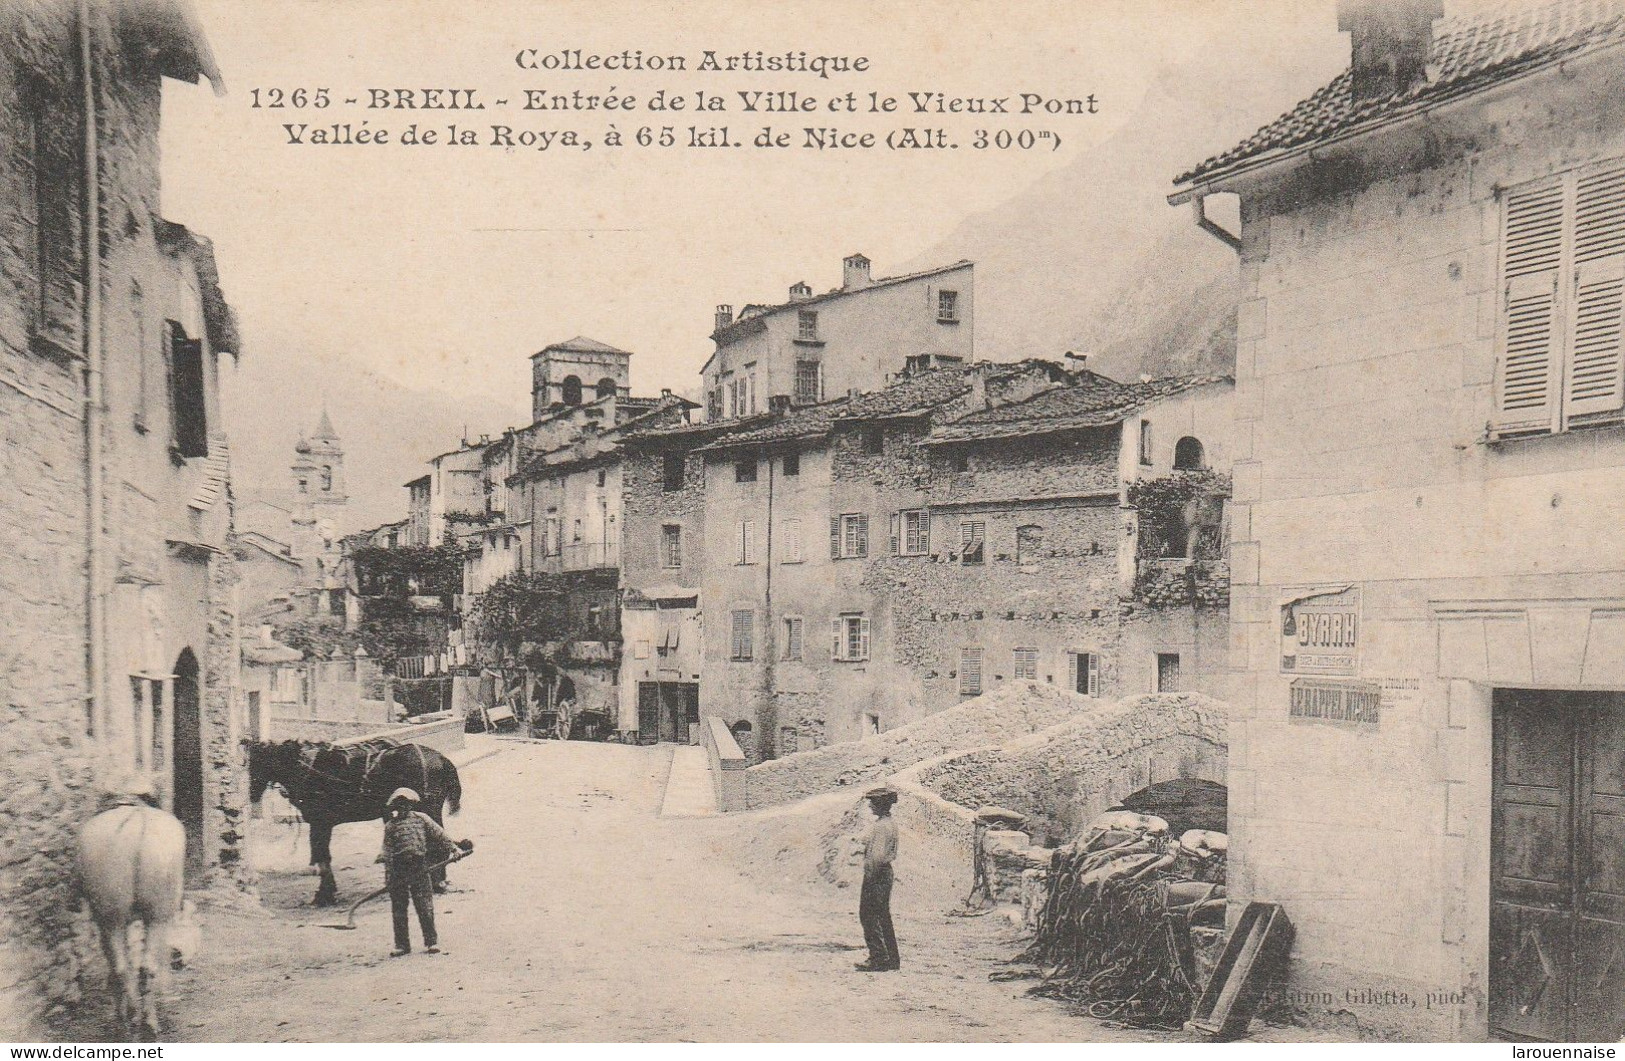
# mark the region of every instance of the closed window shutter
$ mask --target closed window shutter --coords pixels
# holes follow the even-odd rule
[[[1094,697],[1099,695],[1099,666],[1097,654],[1091,653],[1087,656],[1088,663],[1087,672],[1087,695]]]
[[[830,519],[830,558],[835,559],[841,558],[841,518],[833,515]]]
[[[1080,664],[1080,655],[1076,653],[1068,653],[1069,666],[1067,691],[1075,692],[1079,690],[1078,676]]]
[[[1578,415],[1616,411],[1625,403],[1625,354],[1622,350],[1622,335],[1625,331],[1625,228],[1625,165],[1583,178],[1577,185],[1574,244],[1576,268],[1573,342],[1569,352],[1567,414]]]
[[[867,514],[858,514],[855,519],[856,524],[857,546],[854,555],[860,557],[868,556],[869,523]]]
[[[1554,356],[1557,347],[1556,300],[1563,239],[1564,191],[1559,185],[1550,186],[1508,194],[1503,266],[1505,284],[1502,317],[1502,353],[1497,390],[1497,425],[1506,430],[1550,426],[1554,409]]]
[[[742,525],[742,547],[743,563],[748,565],[756,563],[756,550],[754,521],[745,521]]]
[[[870,655],[870,620],[866,618],[860,618],[858,622],[859,632],[859,659],[867,660]]]
[[[898,555],[901,551],[901,531],[902,513],[893,513],[890,517],[890,551],[892,555]]]
[[[930,517],[928,511],[921,511],[918,517],[919,541],[919,553],[927,555],[930,551],[930,540],[931,534]]]
[[[832,620],[832,659],[839,660],[843,659],[844,633],[842,619],[838,618]]]

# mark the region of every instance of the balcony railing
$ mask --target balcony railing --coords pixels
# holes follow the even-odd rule
[[[595,542],[562,545],[561,556],[554,558],[564,571],[575,571],[619,567],[619,542]]]

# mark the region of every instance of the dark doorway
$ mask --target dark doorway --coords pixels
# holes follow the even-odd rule
[[[1492,856],[1490,931],[1490,1022],[1495,1035],[1554,1041],[1617,1041],[1625,1030],[1625,694],[1538,690],[1496,690],[1493,703]]]
[[[658,682],[639,682],[638,687],[638,704],[639,742],[643,744],[654,744],[660,740],[660,713],[661,701]]]
[[[173,813],[186,829],[186,876],[189,884],[200,879],[205,865],[203,820],[204,815],[203,766],[200,701],[200,678],[198,661],[189,647],[180,653],[174,665],[173,726]]]

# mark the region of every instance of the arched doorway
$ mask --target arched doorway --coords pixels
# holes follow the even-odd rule
[[[596,397],[600,399],[614,397],[617,392],[617,384],[615,379],[611,377],[604,377],[597,382],[596,389]]]
[[[583,393],[581,380],[576,375],[569,375],[562,380],[561,387],[562,400],[564,404],[573,406],[582,404]]]
[[[1205,450],[1199,439],[1191,436],[1186,436],[1179,439],[1175,445],[1173,468],[1177,470],[1195,471],[1205,468]]]
[[[203,828],[204,810],[203,763],[200,699],[200,668],[194,653],[188,648],[181,651],[174,664],[172,727],[173,751],[172,774],[172,811],[185,828],[187,842],[186,857],[186,875],[189,882],[200,879],[205,865]]]

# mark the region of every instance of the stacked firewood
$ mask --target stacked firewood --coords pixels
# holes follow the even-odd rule
[[[1163,818],[1118,810],[1098,817],[1080,839],[1055,851],[1048,874],[1048,891],[1033,943],[1018,960],[1036,965],[1042,980],[1030,993],[1082,1002],[1093,1015],[1158,1026],[1179,1026],[1188,1016],[1201,987],[1191,933],[1193,926],[1222,926],[1224,918],[1224,867],[1227,844],[1224,833],[1192,829],[1175,839]]]

